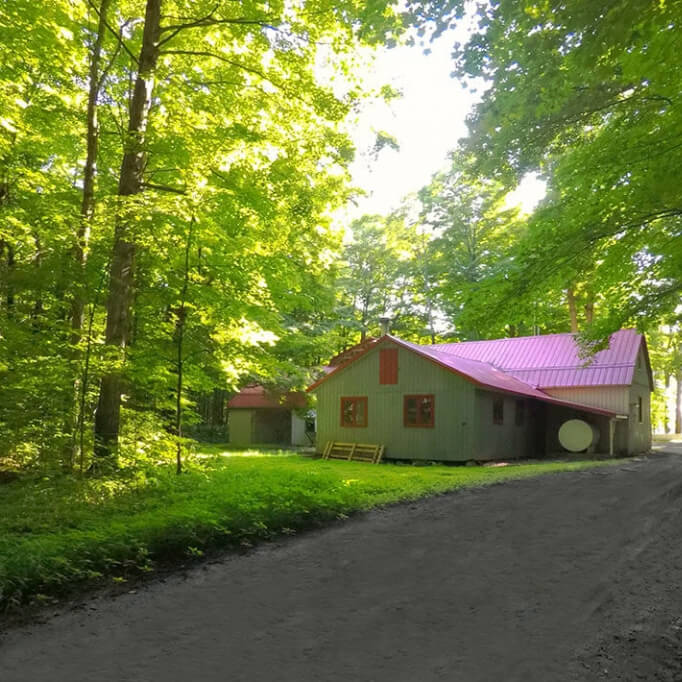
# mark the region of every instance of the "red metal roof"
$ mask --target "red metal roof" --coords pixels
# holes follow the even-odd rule
[[[269,391],[264,387],[260,385],[252,385],[244,388],[227,402],[228,409],[260,409],[285,408],[289,409],[294,408],[303,408],[307,405],[305,393],[299,392],[291,392],[285,393],[274,391]]]
[[[449,354],[465,359],[486,363],[537,388],[624,385],[632,383],[637,354],[644,338],[633,329],[624,329],[611,335],[608,348],[588,357],[581,357],[581,351],[574,334],[558,334],[433,345],[426,347],[442,354]]]
[[[374,337],[370,337],[351,347],[346,349],[335,356],[329,361],[328,366],[331,367],[335,367],[344,364],[356,356],[363,353],[368,348],[376,343],[379,339]]]
[[[534,398],[542,401],[611,416],[616,416],[612,411],[586,406],[582,404],[555,398],[519,379],[487,363],[463,357],[450,353],[437,350],[438,346],[422,346],[401,340],[394,337],[386,337],[394,342],[434,361],[438,364],[459,374],[486,388]]]

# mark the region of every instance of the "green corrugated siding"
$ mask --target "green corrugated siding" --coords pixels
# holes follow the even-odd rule
[[[589,386],[587,387],[566,387],[546,389],[545,392],[550,395],[566,401],[587,405],[612,411],[622,415],[628,413],[628,386]]]
[[[513,459],[517,458],[530,457],[534,455],[534,425],[530,401],[520,398],[525,403],[523,425],[516,425],[515,414],[517,397],[477,389],[475,393],[475,415],[474,426],[475,438],[474,442],[476,455],[473,459],[482,460]],[[495,398],[502,398],[504,402],[504,418],[502,424],[493,424],[493,402]]]
[[[630,388],[629,397],[628,444],[627,448],[629,454],[636,454],[650,450],[651,444],[650,403],[651,396],[648,384],[644,386],[638,383],[634,383]],[[643,421],[639,422],[638,398],[642,398],[642,413]]]
[[[638,353],[637,361],[633,375],[633,384],[637,384],[647,388],[651,387],[650,386],[648,367],[645,354],[642,346]]]
[[[317,447],[320,452],[329,440],[352,442],[380,443],[386,445],[386,457],[400,459],[450,460],[457,461],[472,459],[472,439],[474,408],[474,386],[468,381],[403,348],[399,348],[398,363],[398,383],[394,385],[379,385],[379,352],[374,349],[335,376],[331,377],[317,388],[317,424],[318,430]],[[422,393],[435,394],[435,424],[433,428],[413,428],[403,426],[403,395]],[[340,422],[340,398],[353,396],[368,396],[368,426],[363,428],[341,427]]]
[[[251,445],[253,442],[253,423],[254,411],[247,409],[230,409],[228,415],[229,443],[236,445]]]
[[[638,354],[638,362],[633,375],[633,383],[630,387],[629,394],[628,444],[627,449],[629,454],[636,454],[650,450],[651,446],[651,433],[650,410],[651,397],[649,377],[647,367],[646,357],[641,347]],[[638,400],[641,396],[643,411],[643,422],[639,422]]]

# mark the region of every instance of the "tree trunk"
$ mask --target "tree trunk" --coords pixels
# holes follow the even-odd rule
[[[34,333],[40,333],[40,319],[42,315],[44,307],[42,298],[43,294],[42,288],[37,288],[35,295],[36,296],[31,314],[30,315],[32,328]],[[35,251],[31,259],[33,268],[35,268],[36,282],[41,282],[40,273],[42,258],[42,247],[39,235],[34,233],[33,236]]]
[[[147,0],[138,71],[131,100],[127,139],[120,171],[118,195],[125,198],[140,193],[143,188],[143,176],[146,158],[145,149],[148,116],[151,105],[155,73],[159,52],[160,21],[162,0]],[[135,263],[134,222],[123,199],[117,213],[111,264],[105,340],[106,344],[120,350],[119,362],[123,364],[126,345],[129,339]],[[105,374],[102,378],[95,420],[95,458],[112,458],[115,454],[118,444],[121,399],[123,380],[121,368],[117,367]]]
[[[675,373],[675,433],[682,433],[682,370],[678,369]]]
[[[5,296],[6,311],[7,317],[11,319],[14,305],[14,291],[12,283],[13,273],[15,262],[13,246],[8,242],[4,240],[0,240],[0,258],[6,253],[6,258],[5,263],[7,272],[4,293],[0,287],[0,296],[3,292]]]
[[[664,398],[663,405],[664,403],[663,419],[664,433],[666,434],[670,433],[669,407],[666,394],[667,390],[670,386],[670,382],[671,376],[669,372],[666,372],[664,376],[664,384],[666,391],[664,394]]]
[[[569,287],[567,291],[567,300],[569,311],[570,317],[571,333],[578,333],[578,325],[577,312],[576,301],[574,291],[572,287]]]
[[[85,302],[82,287],[82,271],[86,263],[91,224],[95,206],[95,187],[96,165],[99,145],[98,100],[101,86],[100,73],[101,54],[106,27],[106,18],[111,0],[101,0],[99,10],[99,20],[95,40],[93,44],[89,70],[89,88],[86,118],[86,158],[83,173],[83,189],[80,212],[80,218],[74,250],[74,259],[78,274],[78,281],[74,291],[71,308],[71,342],[74,346],[79,342],[82,328]]]
[[[370,296],[368,293],[363,299],[363,305],[361,315],[361,333],[360,342],[362,343],[366,340],[367,334],[368,311],[369,309]]]
[[[0,304],[2,303],[1,298],[3,292],[5,296],[6,310],[7,317],[11,318],[13,313],[14,303],[13,273],[15,265],[15,261],[14,248],[12,244],[4,239],[0,239],[0,259],[6,251],[6,258],[5,262],[7,270],[6,284],[4,288],[0,285]],[[0,181],[0,207],[7,206],[10,202],[10,189],[9,170],[3,168],[2,178]],[[12,139],[12,147],[14,144],[15,139]]]
[[[584,306],[585,319],[587,324],[592,324],[594,316],[594,301],[588,301]]]
[[[176,348],[177,352],[176,367],[177,379],[176,394],[175,434],[177,439],[176,448],[176,473],[180,474],[182,470],[182,409],[183,375],[184,368],[183,347],[186,312],[186,302],[189,282],[190,266],[189,262],[192,236],[195,219],[192,218],[189,225],[188,233],[185,250],[183,281],[180,304],[177,312],[176,333]]]
[[[13,315],[15,300],[14,289],[14,285],[12,281],[15,265],[16,265],[14,248],[11,244],[7,243],[7,257],[8,279],[8,283],[6,295],[6,303],[8,318]]]
[[[433,318],[433,308],[429,299],[429,302],[427,308],[427,318],[428,330],[430,338],[431,344],[436,344],[436,336],[434,323]]]

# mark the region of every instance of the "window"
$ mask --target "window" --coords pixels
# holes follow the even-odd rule
[[[495,398],[493,401],[493,423],[501,425],[504,423],[504,398]]]
[[[342,397],[340,403],[340,425],[344,427],[367,427],[367,397]]]
[[[409,427],[434,427],[434,410],[435,404],[434,395],[406,395],[404,398],[404,426]]]
[[[643,422],[643,401],[642,396],[638,397],[638,422],[641,423]]]
[[[379,350],[379,384],[398,384],[398,348],[384,348]]]
[[[522,400],[516,400],[515,407],[515,422],[516,426],[523,426],[525,419],[525,402]]]

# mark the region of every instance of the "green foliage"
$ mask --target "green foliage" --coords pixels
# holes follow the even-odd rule
[[[391,333],[416,341],[433,338],[436,334],[434,317],[436,306],[435,295],[432,291],[432,270],[430,266],[428,248],[429,238],[418,222],[409,221],[406,210],[400,210],[386,217],[375,215],[366,215],[352,222],[349,238],[344,248],[335,285],[338,295],[335,312],[336,350],[341,350],[353,345],[368,336],[378,336],[380,332],[380,318],[389,317]]]
[[[476,174],[475,159],[455,150],[451,155],[451,164],[448,170],[435,174],[430,184],[419,192],[422,222],[431,235],[424,258],[430,271],[434,290],[440,308],[454,327],[454,334],[463,340],[505,335],[509,325],[518,325],[518,321],[509,310],[503,318],[481,324],[480,308],[485,305],[482,290],[491,282],[508,270],[512,257],[511,253],[525,227],[516,210],[504,206],[508,190],[503,183]]]
[[[682,17],[680,3],[619,0],[608,5],[591,1],[530,3],[505,0],[480,7],[478,31],[456,51],[457,74],[464,78],[483,78],[491,84],[471,117],[466,149],[476,157],[480,174],[513,184],[526,172],[539,169],[549,181],[549,196],[530,219],[528,230],[503,277],[492,281],[487,291],[489,319],[505,314],[518,300],[560,299],[561,293],[574,286],[585,291],[587,300],[597,305],[592,337],[601,337],[625,324],[650,327],[679,303],[682,267],[681,193],[675,176],[682,160],[679,141],[682,130],[682,115],[675,103],[680,95],[681,54],[676,34]]]
[[[647,336],[649,354],[654,371],[655,390],[652,396],[652,421],[655,431],[662,433],[678,433],[682,431],[682,366],[682,327],[679,313],[665,317],[660,327],[649,332]]]
[[[44,6],[23,0],[0,5],[0,312],[0,429],[3,434],[0,458],[50,469],[89,466],[92,424],[101,377],[120,377],[123,409],[120,435],[124,458],[152,450],[177,430],[175,412],[192,421],[194,397],[216,389],[232,389],[255,375],[267,379],[284,372],[303,383],[301,367],[329,355],[325,315],[333,305],[331,264],[341,245],[328,216],[350,195],[347,166],[355,154],[343,121],[366,94],[356,67],[358,47],[397,43],[415,26],[426,36],[442,31],[458,11],[456,3],[360,1],[214,3],[208,0],[162,0],[158,60],[146,80],[151,108],[144,114],[144,133],[129,134],[131,94],[137,79],[147,3],[124,0],[83,3],[56,0]],[[127,332],[116,346],[110,336],[121,277],[109,277],[122,236],[135,256],[129,268],[133,303],[119,314]],[[121,190],[122,157],[137,146],[141,175],[136,191]],[[88,134],[97,139],[92,210],[84,208]],[[89,94],[97,113],[88,129]],[[390,88],[379,89],[379,96],[392,97]],[[73,312],[82,304],[83,321]]]
[[[113,478],[34,477],[0,487],[0,606],[9,610],[29,601],[62,595],[71,588],[98,582],[104,577],[118,582],[153,570],[160,563],[199,556],[205,549],[221,547],[242,547],[283,534],[290,534],[355,512],[469,486],[493,484],[500,481],[606,464],[602,462],[553,462],[496,467],[466,467],[373,465],[317,460],[275,452],[269,456],[256,452],[225,452],[216,445],[192,465],[187,474],[177,477],[169,466],[143,470],[126,469]]]

